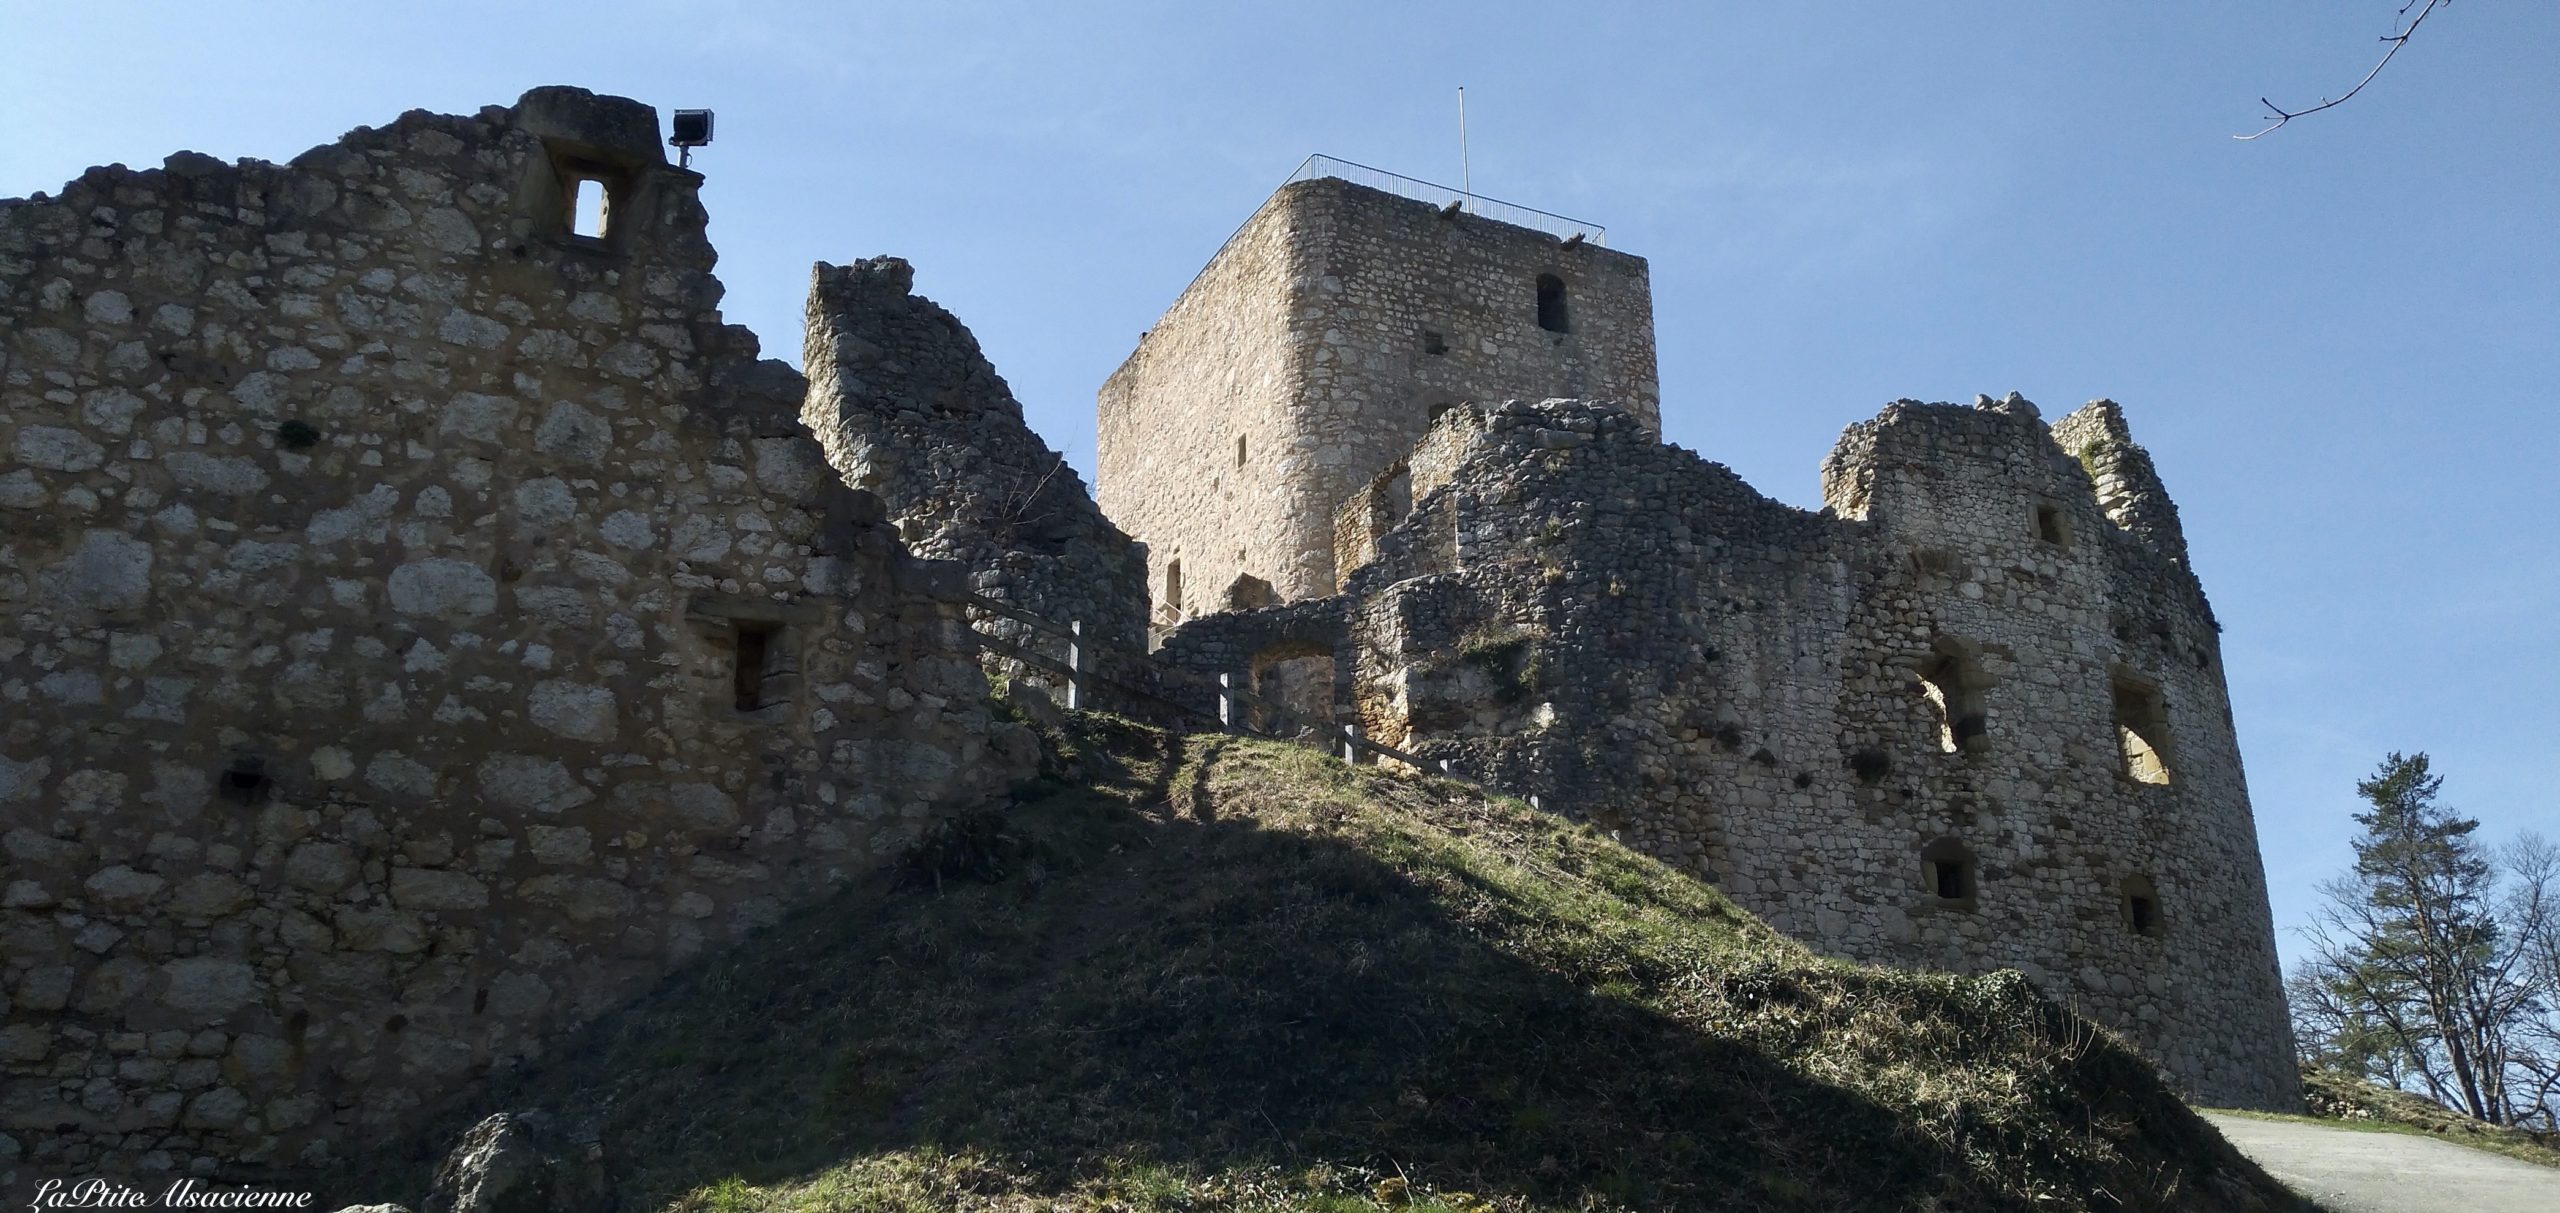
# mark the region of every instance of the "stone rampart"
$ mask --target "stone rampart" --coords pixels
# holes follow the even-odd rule
[[[1412,464],[1421,496],[1347,585],[1357,711],[1372,736],[1608,827],[1717,884],[1780,929],[1838,956],[1903,966],[1970,972],[2011,965],[2137,1040],[2180,1085],[2215,1103],[2287,1108],[2298,1098],[2260,863],[2209,611],[2179,549],[2167,547],[2156,478],[2129,486],[2148,528],[2112,521],[2087,470],[2055,438],[2103,428],[2117,467],[2150,469],[2110,404],[2095,405],[2051,430],[2018,398],[1966,407],[1901,402],[1847,433],[1824,471],[1831,511],[1813,515],[1763,498],[1725,469],[1655,441],[1641,420],[1609,407],[1559,400],[1443,419]]]
[[[292,1170],[413,1123],[434,1101],[540,1053],[547,1039],[646,987],[672,967],[871,867],[932,818],[997,795],[1030,757],[1019,729],[990,723],[955,569],[909,560],[875,499],[842,486],[799,419],[803,381],[721,317],[695,174],[664,164],[648,107],[565,88],[466,118],[413,113],[279,165],[178,154],[159,170],[95,169],[54,196],[0,204],[0,887],[0,1175]],[[581,191],[605,203],[601,231],[577,218]]]

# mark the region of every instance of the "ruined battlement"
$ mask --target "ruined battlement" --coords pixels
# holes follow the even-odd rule
[[[1022,407],[958,318],[912,291],[912,268],[902,259],[887,257],[815,268],[807,311],[805,361],[809,382],[803,418],[846,483],[880,497],[911,552],[922,557],[960,562],[977,592],[1050,619],[1078,621],[1101,649],[1125,654],[1144,651],[1147,605],[1144,554],[1098,509],[1077,471],[1024,423]]]
[[[1029,735],[989,719],[956,569],[909,558],[877,497],[845,487],[800,419],[806,385],[721,316],[695,174],[664,164],[646,105],[543,88],[472,117],[412,113],[278,165],[178,154],[158,170],[94,169],[55,196],[0,204],[0,828],[0,1162],[53,1174],[290,1173],[413,1125],[442,1098],[533,1057],[575,1025],[874,865],[933,819],[996,797],[1032,757]],[[580,192],[605,222],[580,231]]]
[[[1338,597],[1187,625],[1165,639],[1164,657],[1232,669],[1362,725],[1368,736],[1614,829],[1633,843],[1710,881],[1779,928],[1827,952],[1876,963],[1964,972],[2013,966],[2136,1039],[2181,1086],[2217,1103],[2286,1107],[2297,1093],[2264,886],[2209,607],[2160,516],[2170,508],[2114,405],[2100,401],[2051,426],[2015,395],[1965,406],[1900,401],[1847,430],[1823,468],[1828,508],[1812,513],[1766,498],[1725,468],[1657,440],[1648,421],[1614,405],[1568,399],[1455,408],[1336,513],[1339,559],[1358,563]],[[1333,617],[1349,622],[1325,679],[1307,655]],[[2076,455],[2102,432],[2104,465]],[[1333,704],[1305,691],[1335,685]]]

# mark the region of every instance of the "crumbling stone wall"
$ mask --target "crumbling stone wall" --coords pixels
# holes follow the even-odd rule
[[[875,258],[845,266],[817,265],[808,304],[805,363],[810,384],[804,418],[847,483],[880,496],[911,550],[920,556],[960,561],[977,591],[1059,622],[1080,621],[1097,648],[1119,654],[1144,651],[1147,595],[1143,554],[1094,504],[1077,472],[1024,423],[1022,408],[965,327],[946,310],[912,293],[912,268],[898,258]],[[1020,627],[1000,618],[983,625],[1022,639]]]
[[[1162,624],[1178,620],[1163,609],[1216,610],[1238,576],[1266,581],[1283,601],[1328,595],[1337,585],[1335,512],[1346,499],[1406,454],[1438,413],[1458,403],[1546,393],[1618,400],[1647,427],[1656,427],[1657,393],[1648,273],[1642,258],[1470,215],[1452,213],[1335,178],[1285,185],[1235,234],[1099,392],[1099,489],[1102,508],[1146,546]],[[1540,278],[1562,287],[1561,315],[1540,315]],[[1172,604],[1164,585],[1179,562],[1182,603]]]
[[[1019,729],[990,723],[953,569],[906,558],[875,499],[842,486],[798,420],[803,381],[722,320],[696,175],[664,164],[648,107],[562,88],[466,118],[413,113],[279,165],[178,154],[159,170],[95,169],[54,196],[0,204],[0,926],[0,1173],[72,1175],[306,1167],[346,1144],[395,1132],[440,1097],[520,1060],[681,962],[872,866],[924,822],[998,793],[1031,757]],[[576,235],[568,212],[582,176],[610,199],[602,234]]]
[[[2149,472],[2113,405],[2098,403],[2049,429],[2016,397],[1969,408],[1901,402],[1847,433],[1825,467],[1827,512],[1813,515],[1763,498],[1725,469],[1658,442],[1636,416],[1584,402],[1515,403],[1443,419],[1410,462],[1419,500],[1346,587],[1357,712],[1373,736],[1617,830],[1644,849],[1711,879],[1778,928],[1836,954],[1872,962],[1960,971],[2012,966],[2132,1037],[2184,1087],[2215,1103],[2286,1108],[2299,1101],[2265,889],[2209,608],[2165,529],[2111,519],[2082,463],[2058,441],[2103,432],[2110,466]],[[2154,521],[2169,507],[2155,480],[2124,473],[2109,499],[2140,501]]]
[[[1353,672],[1344,599],[1326,598],[1257,609],[1225,611],[1192,619],[1166,633],[1154,656],[1162,702],[1186,710],[1187,717],[1170,720],[1175,726],[1195,729],[1218,719],[1219,675],[1228,675],[1234,688],[1279,706],[1278,713],[1247,703],[1237,705],[1240,718],[1231,723],[1271,734],[1329,731],[1348,717]]]
[[[2052,425],[2053,440],[2078,461],[2096,488],[2099,503],[2109,519],[2173,565],[2185,566],[2188,554],[2176,507],[2164,489],[2147,452],[2132,440],[2118,405],[2102,399],[2069,415]]]

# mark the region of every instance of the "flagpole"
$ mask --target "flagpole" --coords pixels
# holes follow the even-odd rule
[[[1457,90],[1462,160],[1462,193],[1466,210],[1472,211],[1471,170],[1467,146],[1464,89],[1462,85]]]

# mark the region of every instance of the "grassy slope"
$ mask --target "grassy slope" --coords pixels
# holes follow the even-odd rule
[[[1055,738],[1047,784],[995,826],[954,829],[911,861],[900,886],[857,889],[605,1021],[586,1041],[478,1110],[536,1105],[600,1115],[614,1172],[642,1198],[625,1209],[1368,1209],[1372,1208],[2243,1209],[2289,1207],[2289,1198],[2176,1101],[2124,1046],[2039,997],[2012,974],[1965,980],[1854,967],[1815,958],[1701,886],[1580,827],[1446,783],[1346,767],[1297,747],[1208,736],[1181,738],[1091,716]]]
[[[2225,1114],[2368,1131],[2391,1132],[2433,1137],[2549,1167],[2560,1168],[2560,1134],[2494,1125],[2444,1107],[2423,1096],[2374,1084],[2346,1074],[2307,1068],[2302,1077],[2313,1115],[2299,1116],[2239,1110],[2219,1110]]]

